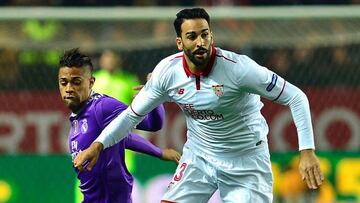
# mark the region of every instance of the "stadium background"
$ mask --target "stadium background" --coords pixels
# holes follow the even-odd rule
[[[115,50],[124,60],[123,68],[135,74],[144,82],[147,73],[164,57],[176,52],[172,21],[180,6],[206,5],[211,16],[216,45],[252,57],[259,63],[273,70],[304,90],[309,97],[313,118],[317,150],[326,178],[323,188],[316,192],[307,191],[297,175],[297,145],[295,128],[288,110],[281,106],[265,101],[263,112],[270,126],[269,144],[271,149],[275,182],[273,202],[360,202],[360,102],[360,56],[360,6],[355,5],[359,1],[332,1],[332,6],[320,1],[260,1],[243,0],[235,1],[151,1],[94,1],[44,1],[8,0],[0,2],[0,81],[0,203],[78,202],[77,183],[67,151],[68,116],[69,112],[63,105],[58,94],[57,83],[57,62],[64,49],[79,47],[91,55],[97,65],[100,53],[107,48]],[[137,155],[134,175],[137,179],[134,202],[158,202],[176,166],[144,155]],[[167,115],[164,129],[154,134],[142,133],[154,143],[162,147],[173,147],[180,150],[185,140],[185,125],[183,117],[175,105],[166,104]],[[215,194],[211,202],[220,202]]]

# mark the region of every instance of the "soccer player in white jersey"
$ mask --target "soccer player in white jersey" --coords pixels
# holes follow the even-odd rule
[[[81,170],[87,170],[92,168],[102,150],[111,146],[123,139],[137,123],[141,121],[144,115],[163,102],[168,101],[177,103],[185,114],[187,126],[187,141],[184,146],[181,160],[162,202],[177,202],[194,203],[207,202],[214,192],[219,188],[221,199],[225,202],[272,202],[272,191],[273,181],[267,140],[268,126],[260,111],[263,106],[259,96],[290,107],[297,130],[300,155],[299,172],[310,189],[316,189],[321,185],[323,178],[318,159],[314,152],[315,147],[309,105],[306,95],[298,88],[286,81],[275,73],[259,65],[247,56],[234,53],[213,46],[214,42],[213,36],[210,26],[210,17],[204,9],[199,8],[181,10],[173,23],[177,34],[176,41],[177,46],[182,52],[170,56],[162,60],[155,68],[151,78],[140,92],[126,111],[113,120],[102,132],[89,148],[78,155],[73,164]],[[83,167],[84,161],[90,161],[89,166]]]

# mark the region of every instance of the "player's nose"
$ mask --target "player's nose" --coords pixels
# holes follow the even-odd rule
[[[65,87],[65,92],[68,93],[74,92],[74,89],[71,84],[67,84]]]

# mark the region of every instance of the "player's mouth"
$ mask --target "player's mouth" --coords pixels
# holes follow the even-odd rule
[[[194,57],[195,55],[196,57],[201,59],[205,58],[206,54],[207,54],[207,50],[203,49],[198,49],[200,50],[196,50],[194,53]]]
[[[66,100],[73,100],[77,97],[73,96],[64,96],[63,98]]]

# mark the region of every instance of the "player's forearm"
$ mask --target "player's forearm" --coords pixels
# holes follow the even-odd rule
[[[126,148],[131,150],[134,151],[150,155],[156,157],[160,158],[162,155],[162,149],[154,145],[146,139],[139,135],[132,133],[126,138],[125,146]]]
[[[310,149],[315,149],[313,130],[312,126],[310,109],[308,100],[305,94],[298,88],[290,84],[287,85],[289,89],[294,95],[288,104],[290,108],[294,121],[295,125],[297,129],[299,146],[299,150]]]
[[[104,149],[109,147],[117,143],[130,133],[135,126],[144,118],[133,113],[130,107],[129,107],[117,117],[106,126],[98,137],[94,142],[99,142],[103,144],[104,145]]]

